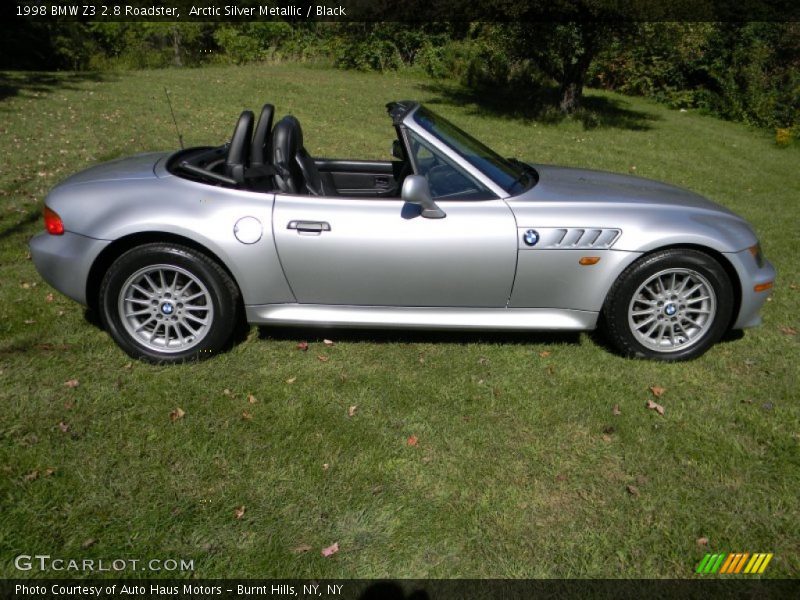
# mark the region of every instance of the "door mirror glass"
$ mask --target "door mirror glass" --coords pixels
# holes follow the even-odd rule
[[[426,178],[420,175],[408,175],[403,184],[401,196],[404,201],[422,207],[421,215],[426,218],[443,218],[447,215],[437,205],[432,199],[428,182]]]

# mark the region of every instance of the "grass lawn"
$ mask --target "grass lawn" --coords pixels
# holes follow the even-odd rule
[[[798,388],[800,145],[778,150],[769,133],[612,94],[589,92],[589,104],[598,108],[593,129],[574,119],[550,124],[476,103],[459,90],[408,74],[375,75],[283,65],[153,71],[102,75],[5,74],[0,77],[0,403],[0,577],[40,575],[15,571],[13,557],[36,553],[69,558],[190,559],[197,577],[690,577],[705,552],[774,552],[764,577],[800,577],[800,413]],[[753,224],[779,273],[778,287],[763,313],[763,326],[720,344],[696,362],[672,364],[627,360],[608,352],[591,335],[450,335],[255,329],[233,350],[204,363],[160,368],[132,361],[72,303],[43,284],[27,255],[27,240],[41,228],[39,213],[45,192],[63,177],[96,162],[136,152],[177,147],[163,86],[168,87],[187,146],[226,141],[239,112],[271,100],[281,115],[291,112],[301,120],[311,155],[370,158],[388,157],[393,133],[383,105],[392,99],[419,98],[504,154],[537,161],[629,172],[689,187],[737,211]],[[663,417],[645,407],[653,386],[662,388]],[[341,550],[326,559],[320,551],[336,542]],[[169,414],[179,406],[186,414],[173,422]],[[296,349],[302,339],[310,343],[307,353]]]

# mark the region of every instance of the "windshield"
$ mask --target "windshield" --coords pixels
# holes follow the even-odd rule
[[[518,193],[530,186],[535,179],[531,168],[517,161],[512,161],[504,158],[442,117],[421,106],[414,114],[414,120],[427,131],[456,151],[471,164],[495,182],[510,194]]]

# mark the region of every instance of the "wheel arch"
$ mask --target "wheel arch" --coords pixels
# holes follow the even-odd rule
[[[736,321],[741,308],[742,296],[742,284],[738,274],[734,266],[728,258],[721,252],[707,246],[697,244],[679,243],[654,248],[647,251],[637,258],[635,263],[655,253],[667,250],[684,249],[693,250],[706,254],[715,260],[725,271],[731,281],[734,297],[732,314],[727,329],[730,329]],[[605,295],[607,300],[613,286],[613,283]]]
[[[228,275],[241,293],[241,289],[234,275],[226,263],[215,253],[196,241],[181,235],[162,231],[149,231],[130,234],[113,241],[99,254],[93,263],[88,274],[86,286],[86,302],[90,310],[96,311],[99,307],[99,293],[102,280],[107,271],[116,259],[129,250],[141,245],[151,243],[176,243],[190,248],[203,254],[218,264]]]

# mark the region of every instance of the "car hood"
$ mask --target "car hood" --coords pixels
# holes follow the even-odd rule
[[[59,183],[59,187],[63,186],[95,182],[140,179],[150,179],[155,177],[154,168],[157,162],[168,154],[163,152],[151,152],[118,159],[96,165],[75,174]]]
[[[618,203],[669,206],[680,208],[690,208],[734,214],[724,207],[692,191],[662,182],[639,177],[608,172],[548,165],[532,164],[539,174],[539,181],[534,187],[523,195],[522,199],[541,201],[554,201]]]

